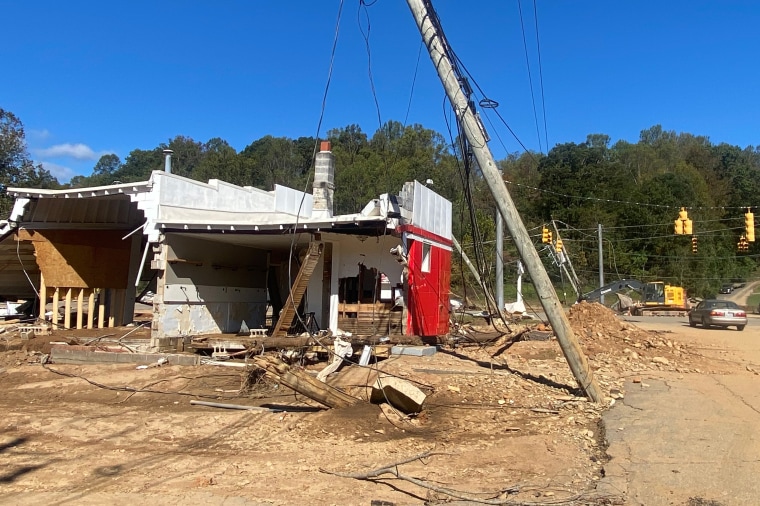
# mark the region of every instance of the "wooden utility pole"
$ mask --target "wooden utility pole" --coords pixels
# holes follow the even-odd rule
[[[487,144],[484,128],[462,87],[466,82],[466,77],[460,74],[451,61],[449,46],[432,9],[428,9],[429,0],[407,0],[428,51],[467,139],[472,147],[474,155],[527,270],[530,274],[544,310],[556,334],[562,350],[578,384],[591,401],[600,402],[603,396],[584,355],[576,339],[556,293],[502,178]]]

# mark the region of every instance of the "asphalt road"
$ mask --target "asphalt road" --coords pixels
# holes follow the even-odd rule
[[[760,316],[752,315],[746,330],[690,328],[686,318],[648,317],[625,317],[642,328],[674,333],[673,339],[692,345],[694,349],[728,367],[729,373],[687,373],[654,372],[642,376],[642,383],[627,382],[625,398],[618,401],[603,417],[611,459],[605,467],[606,474],[599,486],[599,491],[625,495],[628,505],[664,505],[719,506],[760,504],[760,377],[752,371],[760,371]]]

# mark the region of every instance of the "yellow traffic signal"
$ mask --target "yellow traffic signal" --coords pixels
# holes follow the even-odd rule
[[[557,253],[561,253],[563,249],[563,243],[561,238],[558,238],[556,242],[555,249]]]
[[[674,233],[678,235],[692,235],[692,220],[688,219],[688,214],[684,207],[681,207],[678,218],[674,223]]]
[[[745,228],[746,240],[749,242],[755,242],[754,225],[754,216],[752,212],[748,209],[748,210],[745,214]]]
[[[685,219],[687,220],[683,220],[683,234],[686,235],[692,235],[693,233],[692,220],[690,219]]]
[[[740,238],[739,242],[737,243],[738,251],[741,252],[747,252],[749,248],[748,247],[748,242],[745,236],[743,234]]]
[[[692,246],[692,252],[696,254],[698,250],[698,240],[697,236],[692,236],[691,240]]]
[[[551,242],[551,233],[548,228],[544,227],[543,226],[542,233],[542,243],[546,244]]]

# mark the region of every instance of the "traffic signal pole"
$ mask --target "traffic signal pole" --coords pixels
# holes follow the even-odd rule
[[[465,76],[460,76],[448,56],[448,44],[433,12],[427,8],[431,0],[406,0],[409,6],[431,58],[451,103],[492,195],[537,291],[541,304],[554,331],[564,355],[579,386],[591,401],[602,402],[603,396],[584,355],[575,337],[566,315],[522,220],[501,176],[488,146],[484,129],[462,88]]]

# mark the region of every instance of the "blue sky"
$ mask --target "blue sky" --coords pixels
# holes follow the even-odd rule
[[[0,52],[0,106],[16,114],[25,125],[30,153],[63,182],[77,174],[89,175],[101,154],[115,153],[123,160],[133,148],[151,149],[180,134],[203,142],[218,136],[239,150],[266,134],[296,138],[316,135],[340,0],[244,1],[36,1],[0,0],[4,34]],[[748,1],[537,1],[544,99],[542,105],[533,1],[433,0],[451,45],[489,98],[500,102],[499,111],[527,147],[539,151],[563,142],[583,142],[589,133],[603,133],[635,143],[641,130],[660,123],[665,129],[708,136],[714,143],[725,142],[743,147],[760,145],[760,67],[757,62],[760,45],[760,3]],[[420,36],[404,0],[379,0],[365,9],[354,0],[344,2],[334,66],[321,132],[355,123],[370,135],[380,126],[369,79],[367,49],[362,33],[369,31],[371,69],[382,121],[417,123],[447,135],[443,90],[426,53],[418,60]],[[491,147],[497,159],[522,148],[493,115]],[[518,6],[522,9],[539,126],[537,133]]]

